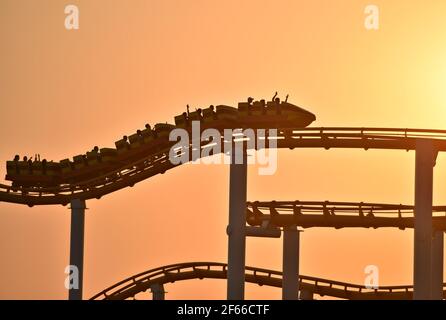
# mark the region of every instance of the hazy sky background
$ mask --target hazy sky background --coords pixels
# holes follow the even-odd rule
[[[6,169],[4,163],[16,154],[27,155],[41,154],[42,158],[58,160],[85,152],[94,146],[109,147],[124,134],[131,134],[146,123],[169,122],[189,104],[194,107],[222,104],[234,105],[250,96],[269,99],[276,92],[318,115],[314,126],[373,126],[430,128],[445,129],[446,76],[445,1],[279,0],[274,1],[256,0],[176,0],[124,1],[0,0],[0,175],[4,176]],[[185,165],[121,191],[86,203],[89,209],[86,216],[84,297],[88,298],[125,277],[165,264],[194,261],[227,261],[228,166]],[[258,176],[255,167],[249,169],[248,200],[315,200],[380,202],[412,204],[414,187],[414,153],[402,151],[356,150],[299,150],[280,150],[277,174],[273,176]],[[66,299],[64,270],[69,260],[69,210],[63,206],[33,207],[0,203],[0,298]],[[365,266],[372,264],[379,267],[381,285],[412,284],[413,231],[360,229],[350,230],[308,229],[301,236],[301,274],[363,284]],[[220,279],[167,284],[167,298],[225,298],[226,283]],[[247,243],[247,265],[281,270],[281,239],[249,239]],[[444,155],[440,155],[436,165],[434,204],[446,204],[446,163]],[[370,32],[364,28],[364,9],[369,3],[380,7],[380,30]],[[64,6],[77,4],[80,11],[80,30],[64,29]],[[280,290],[247,284],[246,298],[281,298]]]

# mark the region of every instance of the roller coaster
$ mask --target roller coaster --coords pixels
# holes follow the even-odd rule
[[[168,138],[173,129],[181,128],[191,133],[193,121],[201,123],[201,129],[234,130],[232,137],[221,136],[220,141],[198,141],[198,150],[203,150],[216,143],[232,145],[239,136],[235,129],[268,129],[265,146],[285,149],[306,148],[335,148],[378,149],[416,151],[415,205],[313,201],[246,201],[246,165],[231,164],[230,211],[228,231],[229,243],[228,265],[216,263],[188,263],[157,268],[125,280],[93,297],[112,299],[130,298],[152,286],[175,281],[198,278],[228,278],[228,299],[243,299],[244,281],[279,287],[292,291],[291,296],[297,298],[296,290],[318,294],[348,299],[424,299],[444,297],[443,273],[443,234],[446,229],[446,206],[432,206],[432,177],[437,153],[446,151],[446,130],[404,129],[398,128],[306,127],[317,118],[306,110],[274,96],[271,101],[249,99],[238,104],[238,109],[222,105],[188,111],[175,117],[175,125],[160,123],[140,130],[115,142],[115,148],[94,148],[84,154],[58,161],[51,161],[16,157],[6,163],[7,177],[11,184],[0,184],[0,201],[28,205],[71,205],[72,218],[70,264],[80,267],[81,289],[70,290],[70,298],[77,299],[82,298],[83,237],[85,200],[97,199],[179,166],[168,157],[175,142]],[[414,249],[414,286],[385,287],[369,291],[361,286],[328,280],[294,275],[292,269],[283,273],[244,266],[245,236],[262,236],[280,237],[280,232],[284,231],[284,246],[287,232],[298,227],[367,228],[395,227],[403,230],[410,227],[415,230]],[[197,148],[197,142],[191,139],[187,145],[176,150],[176,157]]]
[[[196,279],[226,279],[227,275],[227,264],[214,262],[193,262],[191,263],[182,263],[164,266],[146,271],[123,280],[93,296],[90,300],[118,300],[135,299],[137,295],[145,292],[151,290],[154,299],[164,299],[164,285],[170,283],[187,280]],[[313,299],[313,295],[326,296],[342,299],[357,300],[409,300],[413,299],[413,286],[382,286],[378,288],[368,288],[362,285],[353,284],[325,279],[300,275],[298,285],[301,299]],[[245,281],[263,286],[268,286],[282,288],[282,272],[277,271],[246,266]],[[443,287],[444,296],[446,293],[446,283]]]
[[[137,183],[158,174],[162,174],[176,166],[169,161],[169,145],[161,151],[155,152],[135,161],[123,164],[112,172],[105,174],[94,172],[99,175],[73,184],[66,184],[51,187],[35,186],[20,186],[0,184],[0,201],[23,204],[30,206],[59,204],[66,205],[73,199],[99,199],[103,196],[127,187],[132,187]],[[322,148],[326,149],[337,148],[378,149],[405,150],[416,150],[416,141],[420,139],[427,139],[433,141],[435,149],[439,152],[446,152],[446,130],[397,129],[381,128],[326,128],[315,128],[283,129],[278,131],[278,135],[268,139],[276,139],[278,148],[288,149],[303,148]]]

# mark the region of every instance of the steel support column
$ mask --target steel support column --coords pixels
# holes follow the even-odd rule
[[[436,155],[432,141],[419,139],[416,143],[415,178],[415,211],[414,234],[414,291],[413,298],[416,300],[422,300],[431,299],[432,259],[432,227],[433,171]]]
[[[283,260],[282,295],[282,300],[297,300],[299,291],[299,232],[296,226],[284,228],[283,233]]]
[[[151,289],[152,297],[153,300],[165,300],[165,293],[164,286],[161,284],[156,283],[150,286]]]
[[[85,211],[86,207],[85,200],[76,199],[71,201],[71,221],[70,244],[70,266],[78,272],[72,274],[79,279],[74,279],[73,285],[70,286],[69,291],[69,300],[82,300],[83,280],[83,269],[84,247],[84,229]]]
[[[301,290],[300,293],[300,300],[314,300],[314,293],[312,291],[308,290]]]
[[[227,300],[244,300],[245,275],[245,253],[246,239],[245,235],[246,217],[247,179],[247,163],[246,152],[244,152],[242,163],[238,164],[234,161],[234,152],[231,157],[230,172],[229,211],[229,223],[227,228],[228,240],[228,259],[227,282]]]
[[[431,298],[435,300],[443,300],[443,276],[444,242],[444,231],[435,231],[433,235],[432,242],[432,281],[431,286],[432,294]]]

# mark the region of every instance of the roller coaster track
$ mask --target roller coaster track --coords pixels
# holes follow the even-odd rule
[[[135,297],[139,293],[144,292],[156,284],[161,285],[178,281],[194,279],[226,279],[227,273],[227,265],[223,263],[209,262],[193,262],[191,263],[182,263],[164,266],[146,271],[128,278],[115,284],[92,297],[91,300],[122,300]],[[413,286],[383,286],[376,289],[369,289],[364,286],[319,278],[300,275],[299,286],[300,291],[305,291],[322,296],[327,296],[344,299],[361,300],[394,299],[402,300],[407,299],[412,299],[413,291]],[[252,267],[246,267],[245,281],[251,283],[281,288],[282,284],[282,272]],[[446,296],[446,284],[443,284],[443,295]]]
[[[133,185],[141,181],[171,169],[177,166],[169,162],[169,148],[167,145],[164,150],[146,157],[135,162],[125,164],[118,170],[72,185],[63,185],[56,187],[13,187],[9,185],[0,184],[0,201],[28,205],[28,206],[58,204],[66,205],[73,199],[88,199],[99,198],[113,192]],[[277,148],[323,148],[327,149],[336,148],[383,149],[408,150],[415,150],[417,139],[431,139],[438,152],[446,151],[446,130],[399,129],[381,128],[370,128],[330,127],[328,128],[318,128],[292,129],[286,128],[278,129],[278,135],[267,139],[277,139]]]
[[[373,203],[333,202],[325,201],[321,202],[311,201],[279,201],[261,202],[247,202],[247,223],[253,226],[261,226],[265,220],[272,223],[272,225],[280,227],[295,225],[305,228],[318,227],[348,228],[357,227],[371,228],[394,227],[404,230],[406,228],[414,228],[414,206],[406,205],[385,204]],[[446,231],[446,206],[434,206],[432,222],[433,229]]]

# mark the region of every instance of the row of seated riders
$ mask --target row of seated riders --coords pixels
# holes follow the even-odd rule
[[[126,154],[143,146],[147,147],[151,143],[154,147],[159,146],[167,140],[171,130],[177,127],[184,128],[190,127],[192,121],[209,122],[217,120],[224,120],[222,121],[235,120],[240,116],[265,115],[273,106],[273,113],[280,114],[287,111],[284,107],[281,111],[280,99],[266,103],[265,100],[255,101],[249,97],[248,102],[240,103],[238,110],[232,107],[221,105],[216,108],[212,105],[204,110],[200,109],[190,112],[187,105],[187,111],[175,117],[175,125],[164,123],[159,123],[155,125],[153,129],[148,123],[143,130],[139,130],[134,134],[127,136],[115,142],[116,148],[102,148],[100,149],[96,146],[90,151],[85,154],[74,156],[72,161],[65,159],[58,162],[43,160],[37,157],[34,161],[30,158],[24,157],[22,162],[17,154],[12,161],[7,161],[7,172],[9,176],[22,175],[43,175],[56,176],[62,173],[84,168],[84,167],[99,165],[103,163],[112,163],[127,160]]]

